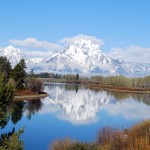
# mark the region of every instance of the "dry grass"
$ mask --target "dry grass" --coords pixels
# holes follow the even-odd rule
[[[54,141],[50,147],[49,150],[150,150],[150,119],[149,121],[145,121],[139,124],[138,124],[127,130],[121,131],[117,129],[114,129],[110,127],[106,127],[100,130],[98,133],[97,141],[94,143],[88,143],[76,142],[69,139],[59,140]]]
[[[100,146],[101,147],[107,147],[108,150],[150,150],[150,121],[145,121],[145,122],[138,124],[134,126],[128,130],[122,131],[116,130],[118,129],[107,128],[103,128],[103,129],[99,131],[98,136],[97,142]]]
[[[15,94],[15,96],[19,96],[30,95],[35,95],[37,94],[33,92],[29,89],[16,89]]]
[[[75,142],[73,141],[72,141],[68,138],[66,138],[62,140],[55,140],[50,147],[49,150],[66,150]]]

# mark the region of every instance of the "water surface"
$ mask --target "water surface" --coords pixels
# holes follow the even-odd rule
[[[78,140],[83,141],[92,141],[96,140],[98,130],[106,126],[110,126],[122,129],[127,128],[141,121],[145,120],[150,119],[150,95],[146,94],[131,94],[114,92],[98,91],[87,89],[81,86],[76,85],[64,84],[55,84],[49,83],[45,86],[45,90],[48,94],[48,97],[40,100],[36,100],[27,102],[18,102],[13,104],[9,122],[7,124],[3,129],[0,129],[0,134],[11,131],[14,126],[16,130],[25,127],[22,137],[23,141],[24,139],[25,150],[47,150],[52,142],[56,139],[61,139],[67,137]]]

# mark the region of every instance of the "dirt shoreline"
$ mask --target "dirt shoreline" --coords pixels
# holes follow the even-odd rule
[[[46,97],[49,95],[47,94],[36,94],[34,95],[26,95],[18,96],[14,96],[14,100],[13,98],[14,101],[19,101],[30,100],[34,100]]]

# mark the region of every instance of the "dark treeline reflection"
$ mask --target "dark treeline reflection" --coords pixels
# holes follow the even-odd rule
[[[0,109],[0,129],[2,129],[6,127],[10,119],[14,124],[17,124],[18,121],[20,121],[24,113],[24,111],[28,119],[31,119],[31,116],[35,114],[35,112],[39,111],[41,109],[42,105],[41,101],[38,98],[37,100],[25,101],[13,102],[13,100],[11,104],[8,104],[4,101],[1,102]],[[0,150],[2,149],[4,150],[8,149],[23,150],[24,141],[23,143],[23,141],[19,139],[21,135],[24,131],[24,128],[20,129],[17,131],[15,131],[15,128],[12,128],[12,131],[7,132],[0,135]]]
[[[32,116],[42,108],[42,103],[38,98],[37,100],[27,101],[26,101],[24,106],[24,110],[26,113],[27,118],[30,120]]]
[[[150,105],[150,94],[144,94],[130,93],[117,92],[113,91],[109,91],[108,93],[107,91],[107,94],[112,96],[118,100],[135,99],[133,100],[141,101],[146,104],[149,105]]]
[[[21,119],[23,111],[23,106],[22,102],[17,103],[13,103],[13,102],[10,104],[5,103],[5,101],[2,101],[0,107],[0,129],[1,129],[5,128],[8,123],[11,117],[12,122],[15,124]],[[23,150],[23,148],[24,142],[21,140],[20,139],[21,134],[25,131],[24,130],[23,128],[18,130],[19,131],[15,131],[15,128],[12,128],[12,131],[6,132],[7,133],[2,133],[0,136],[0,150],[14,149],[19,150]]]
[[[10,116],[7,110],[8,110],[8,105],[3,105],[5,104],[1,105],[0,106],[0,129],[4,128],[7,124],[9,120]]]
[[[21,120],[23,114],[23,110],[24,104],[23,102],[19,102],[15,103],[12,103],[12,104],[11,108],[12,106],[11,110],[12,108],[11,119],[14,124],[15,124],[20,120]]]
[[[0,105],[0,127],[1,129],[5,127],[11,118],[11,121],[15,124],[19,121],[20,121],[23,115],[23,112],[27,112],[25,114],[28,119],[30,120],[32,116],[42,108],[42,101],[41,103],[40,99],[35,100],[25,101],[14,102],[10,105]]]

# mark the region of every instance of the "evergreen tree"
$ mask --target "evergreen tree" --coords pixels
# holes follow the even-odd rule
[[[11,104],[14,94],[14,87],[12,85],[5,82],[5,78],[4,73],[2,74],[0,74],[0,105],[7,104],[5,105]]]
[[[26,73],[25,68],[26,70],[26,65],[24,59],[21,59],[19,63],[14,67],[13,73],[13,77],[16,82],[16,88],[21,88],[25,87],[25,79],[27,74]]]
[[[79,74],[77,73],[76,77],[76,81],[80,80],[79,79]]]
[[[0,72],[3,73],[4,73],[4,79],[6,83],[9,79],[12,72],[11,64],[10,63],[6,57],[2,57],[1,55],[0,60]]]

